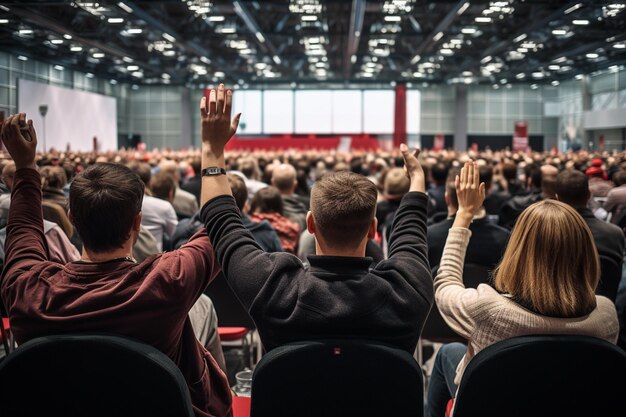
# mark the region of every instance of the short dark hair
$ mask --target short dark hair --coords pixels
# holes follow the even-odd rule
[[[247,187],[244,180],[237,174],[229,173],[227,176],[232,193],[237,205],[239,210],[243,212],[244,207],[248,197]]]
[[[511,162],[507,162],[503,164],[502,169],[502,174],[505,179],[510,182],[511,181],[515,181],[517,178],[517,168],[518,168],[516,164]]]
[[[572,169],[568,169],[559,173],[556,178],[555,191],[559,200],[574,207],[585,207],[589,197],[589,185],[587,175],[577,170]]]
[[[176,188],[176,184],[174,178],[170,172],[160,171],[151,179],[150,184],[150,189],[154,196],[155,197],[168,201],[169,201],[171,196]]]
[[[129,238],[135,217],[141,210],[144,191],[144,185],[139,176],[123,165],[108,163],[99,163],[89,167],[83,172],[76,176],[70,187],[70,207],[73,223],[85,247],[96,252],[105,252],[120,248]]]
[[[493,167],[490,165],[482,165],[480,166],[479,167],[479,180],[480,182],[484,182],[486,186],[488,186],[492,183],[493,173]]]
[[[612,179],[616,186],[620,186],[626,184],[626,170],[622,169],[613,174]]]
[[[431,172],[432,178],[437,184],[441,184],[445,182],[448,176],[448,171],[449,169],[447,165],[441,162],[434,164],[431,168]]]
[[[378,192],[375,184],[364,176],[345,171],[325,175],[313,185],[311,196],[311,209],[317,230],[329,246],[334,247],[358,245],[367,234],[375,214]]]
[[[149,185],[151,178],[151,168],[149,164],[144,162],[135,161],[128,163],[127,167],[136,174],[138,175],[146,187]]]
[[[251,201],[250,208],[251,213],[259,212],[260,213],[277,213],[283,216],[283,201],[280,192],[275,187],[270,186],[259,189],[254,195]]]
[[[64,169],[60,167],[56,166],[45,166],[40,169],[40,173],[44,180],[44,186],[54,189],[62,189],[67,183],[67,177]]]

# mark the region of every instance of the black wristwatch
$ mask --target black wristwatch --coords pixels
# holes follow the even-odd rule
[[[214,166],[203,169],[201,172],[201,175],[204,176],[226,175],[226,170],[223,168],[215,166]]]

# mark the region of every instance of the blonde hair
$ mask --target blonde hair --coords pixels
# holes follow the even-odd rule
[[[579,317],[590,313],[596,306],[595,290],[599,282],[600,268],[596,247],[590,230],[580,215],[570,205],[554,200],[545,200],[532,205],[522,212],[516,223],[501,261],[494,274],[494,285],[497,290],[509,294],[521,304],[542,315],[554,317]]]

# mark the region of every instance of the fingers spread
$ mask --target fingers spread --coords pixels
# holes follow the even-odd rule
[[[206,96],[203,95],[200,102],[200,108],[201,116],[205,118],[208,113],[207,101]]]
[[[211,89],[209,95],[209,114],[216,114],[216,110],[217,104],[216,105],[217,98],[215,89]]]
[[[219,115],[223,114],[224,110],[225,92],[224,88],[224,84],[220,84],[218,87],[217,94],[217,102],[216,106],[217,106],[216,110],[218,115]]]
[[[233,94],[232,90],[228,90],[227,89],[226,94],[224,109],[224,113],[229,119],[231,114],[232,108],[232,98]]]

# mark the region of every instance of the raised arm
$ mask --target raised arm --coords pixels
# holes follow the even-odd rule
[[[408,280],[410,284],[420,292],[428,302],[432,304],[433,294],[432,281],[427,253],[426,233],[427,211],[428,198],[425,192],[425,179],[423,170],[418,160],[419,150],[412,153],[404,143],[401,148],[405,164],[405,169],[410,180],[409,192],[404,196],[394,218],[389,239],[389,254],[388,259],[379,263],[375,269],[380,270],[392,268],[401,272],[403,277]]]
[[[472,308],[478,304],[478,291],[472,288],[466,289],[463,282],[464,258],[471,234],[469,226],[474,216],[480,209],[483,203],[485,195],[485,184],[479,182],[479,171],[477,165],[469,160],[462,169],[460,175],[455,178],[456,189],[459,206],[453,225],[449,232],[434,285],[435,289],[435,299],[442,316],[452,329],[468,339],[471,335],[474,327],[474,322],[471,312]]]
[[[240,113],[231,122],[232,92],[220,85],[217,90],[211,90],[208,101],[203,97],[200,105],[203,148],[202,153],[203,172],[207,169],[218,173],[214,175],[203,175],[201,200],[203,205],[201,217],[229,285],[246,308],[249,309],[256,296],[273,270],[272,258],[286,254],[268,254],[263,251],[243,224],[226,176],[219,172],[225,169],[224,148],[229,139],[234,135],[238,125]]]
[[[0,135],[4,144],[15,163],[16,170],[12,193],[5,247],[6,255],[2,286],[10,285],[20,274],[43,261],[48,260],[47,247],[43,226],[41,180],[35,162],[37,139],[36,132],[30,119],[27,124],[25,112],[10,117],[3,123]]]

